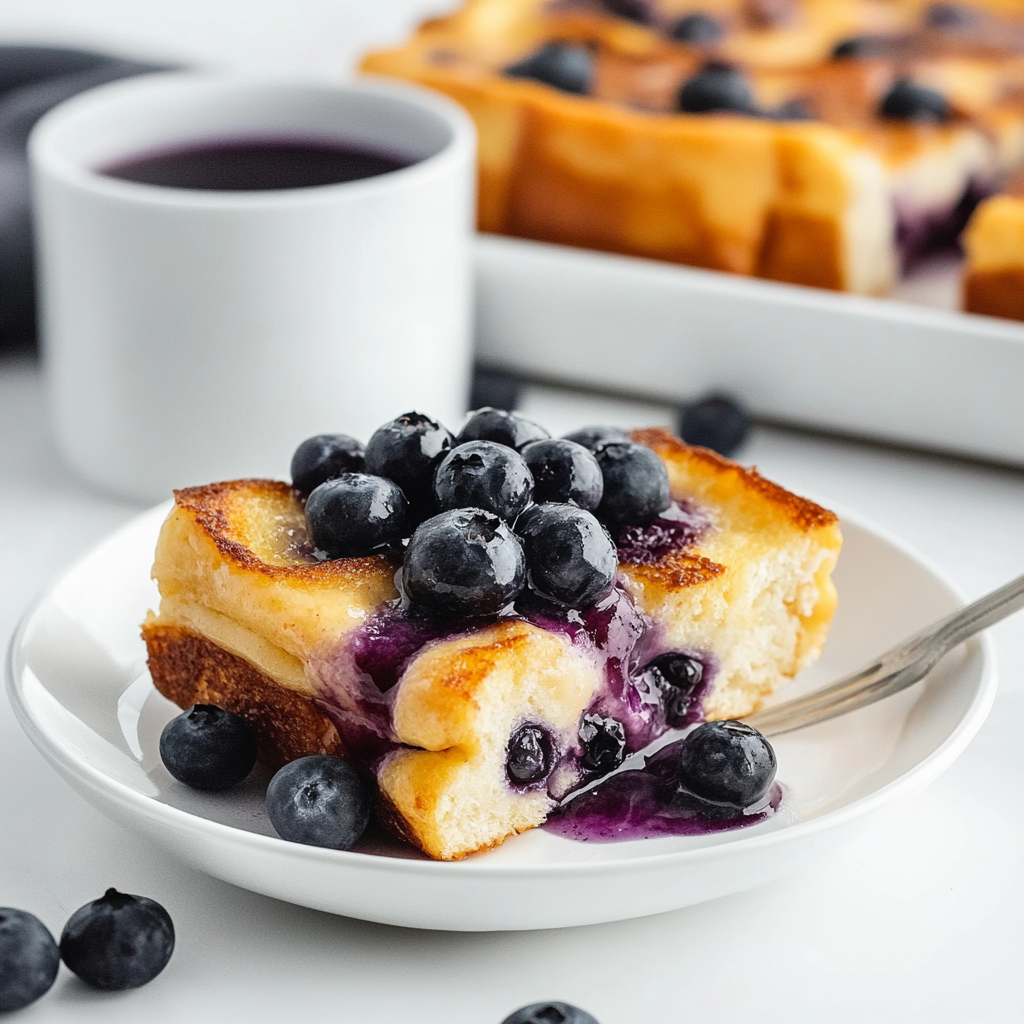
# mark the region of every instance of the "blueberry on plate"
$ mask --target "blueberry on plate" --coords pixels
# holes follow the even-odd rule
[[[643,526],[648,524],[670,505],[671,499],[667,469],[661,459],[651,449],[631,441],[606,443],[594,453],[602,470],[604,493],[596,514],[601,520],[614,525],[627,524]]]
[[[519,450],[528,443],[549,437],[550,433],[538,424],[513,412],[489,407],[485,407],[472,412],[457,437],[457,443],[461,444],[468,441],[479,440],[493,441]]]
[[[472,441],[458,445],[447,454],[437,468],[434,480],[434,496],[439,510],[445,511],[463,508],[479,508],[493,513],[508,521],[514,520],[532,500],[534,489],[534,479],[523,456],[512,448],[492,441]]]
[[[704,676],[704,665],[694,657],[680,652],[670,652],[653,660],[645,670],[662,694],[667,724],[671,727],[679,727],[686,724],[693,707],[694,695]]]
[[[609,426],[588,426],[565,435],[564,439],[581,445],[593,453],[605,443],[612,441],[630,441],[628,433],[620,428]]]
[[[403,586],[410,600],[425,610],[444,616],[482,616],[496,614],[519,595],[526,583],[525,561],[521,543],[501,518],[485,510],[469,508],[445,512],[422,523],[415,531],[406,550],[402,576]]]
[[[242,717],[210,704],[197,704],[168,722],[161,733],[159,748],[161,759],[170,774],[179,781],[191,787],[204,790],[224,790],[236,785],[246,778],[257,761],[257,742],[253,731]]]
[[[564,42],[552,41],[544,44],[524,59],[505,68],[504,73],[509,77],[533,80],[568,93],[585,95],[590,92],[593,74],[593,55],[587,46]]]
[[[415,511],[420,515],[433,514],[432,484],[434,471],[439,461],[452,446],[453,441],[451,433],[436,421],[418,412],[409,412],[378,428],[371,437],[366,447],[365,472],[391,479],[400,487]]]
[[[708,45],[717,42],[724,34],[724,29],[720,21],[704,11],[696,11],[682,17],[673,24],[669,32],[670,37],[674,40],[695,45]]]
[[[509,780],[514,786],[525,786],[535,784],[548,777],[554,764],[553,749],[550,737],[544,729],[535,725],[523,725],[510,738],[506,754],[506,773]]]
[[[9,907],[0,907],[0,1012],[20,1009],[37,1000],[51,988],[56,978],[60,962],[60,952],[50,932],[38,918],[28,912]]]
[[[599,465],[589,449],[571,440],[550,438],[529,443],[521,451],[534,480],[533,500],[538,503],[547,502],[571,503],[589,511],[597,508],[603,494],[603,479]]]
[[[564,607],[581,609],[590,607],[611,593],[618,564],[616,547],[605,529],[592,513],[571,505],[549,503],[531,506],[517,521],[515,528],[521,538],[530,588],[544,598]]]
[[[149,982],[163,970],[172,955],[175,943],[173,923],[163,906],[149,898],[121,893],[110,887],[103,896],[79,908],[69,919],[63,930],[60,942],[60,953],[65,965],[87,984],[95,988],[114,991],[136,988]]]
[[[564,1002],[543,1002],[525,1006],[515,1011],[504,1020],[501,1024],[598,1024],[596,1018],[580,1008]]]
[[[682,788],[700,799],[720,806],[746,808],[755,804],[767,794],[775,777],[777,765],[774,750],[764,736],[747,724],[739,721],[714,721],[701,724],[682,741],[677,766],[677,777]]]
[[[686,443],[711,449],[724,456],[731,455],[745,440],[750,428],[750,415],[736,401],[725,395],[710,395],[683,407],[679,421],[679,435]]]
[[[308,529],[315,547],[330,559],[367,556],[397,548],[401,541],[411,531],[411,517],[408,503],[400,487],[390,479],[363,473],[345,473],[320,485],[309,495],[305,510]]]
[[[363,472],[365,448],[359,441],[345,434],[320,434],[307,439],[300,444],[293,455],[290,468],[293,487],[302,494],[307,495],[321,483],[347,472]]]
[[[731,65],[715,61],[706,63],[703,68],[684,82],[678,96],[678,110],[689,113],[727,112],[749,114],[756,113],[753,92],[747,79],[740,71]]]
[[[590,774],[603,775],[618,767],[625,758],[626,739],[623,724],[614,718],[591,714],[585,714],[579,729],[578,736],[584,752],[580,762],[583,769]]]
[[[930,88],[916,84],[902,77],[896,81],[882,99],[879,108],[879,116],[884,119],[925,123],[943,123],[949,120],[951,113],[949,103],[942,94]]]
[[[371,801],[366,785],[358,772],[342,759],[324,754],[306,756],[286,764],[273,777],[267,789],[266,808],[272,825],[281,838],[297,843],[339,850],[348,850],[363,834],[369,822],[371,810]]]

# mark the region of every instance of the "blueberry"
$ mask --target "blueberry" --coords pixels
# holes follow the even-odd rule
[[[943,31],[958,31],[974,27],[979,23],[979,12],[966,6],[950,3],[933,3],[926,10],[924,20],[927,28]]]
[[[836,60],[848,60],[867,59],[884,57],[892,53],[899,45],[899,41],[890,36],[866,34],[847,38],[840,41],[833,46],[831,57]]]
[[[527,444],[521,452],[534,479],[533,499],[537,502],[572,503],[588,511],[597,507],[603,494],[603,479],[600,467],[593,455],[587,448],[570,440],[549,438]]]
[[[525,1006],[515,1011],[504,1020],[501,1024],[599,1024],[592,1015],[577,1007],[563,1002],[544,1002]]]
[[[752,90],[745,76],[733,66],[718,62],[709,62],[697,73],[685,81],[679,93],[678,104],[679,111],[691,113],[731,112],[752,114],[756,112]]]
[[[346,851],[363,835],[370,819],[371,801],[365,783],[355,769],[339,757],[323,754],[303,757],[284,765],[272,778],[266,793],[266,809],[272,825],[281,838],[297,843]]]
[[[591,51],[586,46],[561,42],[548,42],[522,60],[505,68],[505,74],[510,77],[537,81],[568,93],[584,95],[589,94],[592,81],[594,60]]]
[[[63,930],[60,942],[60,953],[64,964],[89,986],[105,990],[122,990],[136,988],[149,982],[161,972],[170,960],[175,942],[173,922],[164,907],[149,898],[121,893],[110,887],[103,896],[79,908],[69,919]]]
[[[626,441],[630,439],[626,431],[616,427],[606,426],[589,426],[565,435],[564,439],[578,443],[593,453],[604,444],[610,441]]]
[[[515,375],[501,370],[491,369],[477,365],[473,371],[470,407],[474,409],[486,406],[496,406],[502,408],[514,408],[518,403],[522,384]]]
[[[292,486],[301,493],[307,495],[321,483],[347,472],[363,472],[365,447],[356,440],[344,434],[321,434],[307,439],[298,446],[291,460]]]
[[[516,531],[522,539],[529,584],[532,590],[548,600],[569,608],[582,609],[590,607],[611,593],[618,562],[616,548],[608,533],[591,513],[571,505],[550,503],[532,506],[516,522]]]
[[[179,781],[194,788],[205,790],[224,790],[241,782],[254,767],[257,757],[257,742],[252,730],[242,717],[210,704],[198,704],[168,722],[162,732],[159,745],[161,759],[170,774]]]
[[[673,652],[654,659],[645,670],[645,674],[649,675],[662,694],[666,713],[666,722],[671,727],[678,727],[686,724],[691,709],[694,692],[701,683],[704,673],[704,666],[700,661],[686,654]]]
[[[770,115],[773,119],[783,121],[805,121],[815,119],[815,114],[805,100],[799,98],[795,98],[783,102],[771,111]]]
[[[473,412],[460,432],[457,439],[459,444],[474,440],[486,440],[496,442],[519,450],[530,442],[550,437],[549,432],[539,425],[515,413],[490,407],[484,407]]]
[[[366,472],[393,480],[402,490],[417,516],[424,517],[434,513],[432,490],[433,475],[437,465],[452,446],[452,436],[448,430],[435,421],[418,412],[410,412],[399,417],[375,431],[366,447]]]
[[[775,753],[766,738],[747,724],[737,721],[716,721],[701,724],[682,741],[677,769],[679,784],[689,793],[710,803],[732,807],[746,808],[756,803],[766,795],[774,779],[777,767]]]
[[[682,17],[673,24],[669,34],[672,39],[697,45],[705,45],[717,42],[725,34],[721,21],[702,11],[697,11]]]
[[[508,521],[514,520],[531,501],[534,489],[534,479],[523,456],[510,447],[491,441],[471,441],[457,446],[447,454],[436,470],[434,482],[434,495],[438,508],[443,511],[465,508],[480,508],[493,513]]]
[[[883,98],[879,107],[879,116],[885,119],[923,123],[944,123],[950,118],[951,112],[948,102],[942,94],[928,87],[917,85],[904,78],[896,81]]]
[[[655,19],[655,12],[653,4],[647,0],[602,0],[604,8],[610,13],[621,18],[641,24],[651,24]]]
[[[671,500],[668,475],[665,465],[652,450],[634,442],[610,442],[601,447],[595,454],[601,468],[604,482],[604,495],[596,512],[600,519],[612,524],[647,525],[661,512],[669,506]]]
[[[578,734],[584,753],[580,763],[584,770],[592,774],[603,775],[611,771],[622,763],[625,758],[625,731],[622,723],[615,719],[587,713],[583,718]]]
[[[506,756],[506,772],[509,779],[514,785],[524,786],[539,782],[549,775],[553,766],[553,753],[550,738],[545,730],[536,725],[525,725],[518,729],[509,740]]]
[[[410,509],[402,490],[393,480],[362,473],[345,473],[318,486],[309,496],[305,510],[308,529],[315,547],[329,558],[362,557],[396,548],[411,529]]]
[[[436,614],[460,616],[496,614],[518,596],[526,582],[525,562],[521,542],[498,516],[480,509],[461,509],[443,513],[424,522],[417,528],[408,545],[402,574],[405,591],[412,602]]]
[[[60,955],[57,945],[47,927],[32,914],[15,908],[0,907],[0,1011],[9,1011],[23,1008],[41,997],[52,987],[59,969]]]
[[[679,423],[679,434],[686,443],[712,449],[725,457],[731,454],[744,442],[750,427],[750,416],[736,401],[725,395],[710,395],[682,408]]]

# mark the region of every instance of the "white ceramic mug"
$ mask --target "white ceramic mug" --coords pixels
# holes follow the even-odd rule
[[[108,489],[145,501],[168,497],[171,488],[251,475],[287,475],[290,454],[302,439],[318,432],[345,432],[365,440],[379,424],[414,408],[454,426],[465,410],[470,360],[470,245],[474,199],[474,132],[468,116],[445,98],[405,84],[369,79],[343,85],[176,73],[148,76],[101,87],[67,101],[40,120],[30,140],[37,237],[44,363],[56,436],[66,458],[86,478]],[[104,175],[99,170],[140,155],[212,143],[282,139],[348,145],[413,161],[401,170],[338,184],[270,191],[204,191],[141,184]]]

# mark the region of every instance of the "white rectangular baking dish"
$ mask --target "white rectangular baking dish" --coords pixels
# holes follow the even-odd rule
[[[477,242],[477,358],[483,363],[534,379],[673,402],[688,401],[714,389],[737,396],[758,418],[1024,465],[1024,324],[886,300],[857,297],[651,261],[495,236],[480,236]]]

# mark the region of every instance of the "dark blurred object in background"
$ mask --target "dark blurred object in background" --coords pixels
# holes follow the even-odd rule
[[[709,448],[724,456],[728,456],[738,449],[745,439],[750,427],[750,415],[733,399],[723,394],[713,394],[682,407],[679,419],[678,434],[686,443]]]
[[[504,371],[486,368],[476,365],[473,370],[473,375],[469,409],[473,410],[488,406],[499,409],[512,410],[516,408],[520,397],[521,381],[514,375]]]
[[[36,319],[32,237],[26,142],[32,127],[43,114],[64,100],[93,86],[147,72],[169,69],[165,66],[119,58],[87,51],[49,47],[0,45],[0,352],[16,349],[32,350],[36,343]]]

